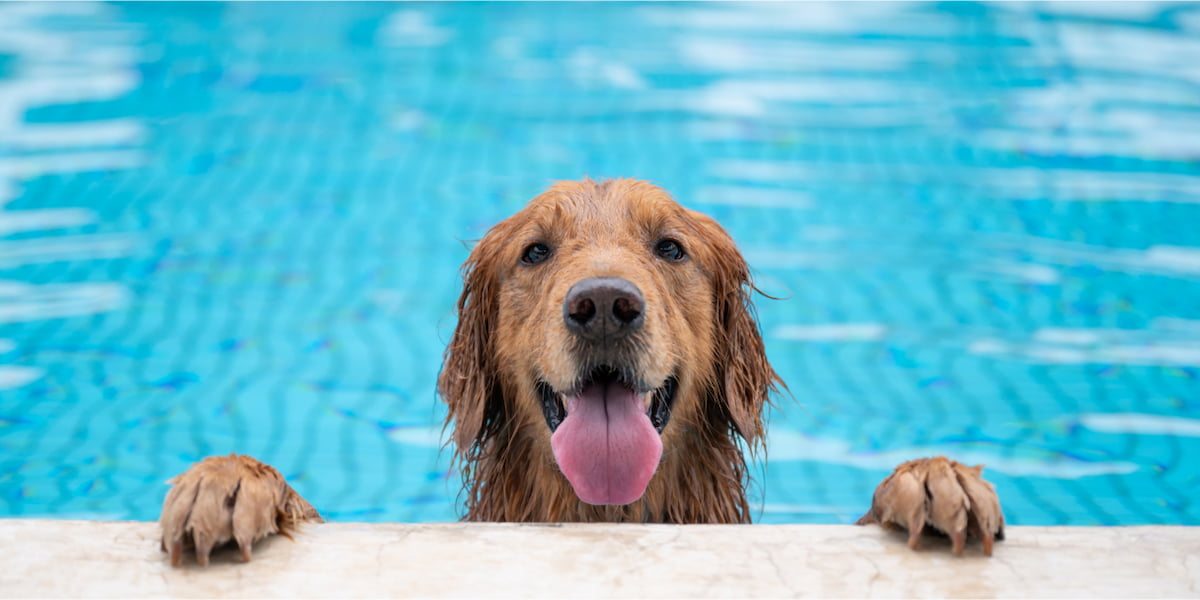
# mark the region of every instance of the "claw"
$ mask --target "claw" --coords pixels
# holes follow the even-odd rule
[[[926,524],[945,534],[951,539],[953,552],[961,556],[968,538],[973,537],[981,540],[984,554],[991,557],[994,540],[1004,540],[1003,517],[998,498],[991,484],[982,479],[982,466],[969,467],[942,457],[910,461],[902,464],[877,487],[870,510],[857,523],[861,525],[877,523],[886,528],[898,527],[908,529],[908,546],[916,550]]]
[[[213,539],[200,532],[196,532],[194,537],[195,543],[195,551],[197,562],[201,567],[207,567],[209,563],[209,559],[213,545]]]
[[[250,562],[253,542],[247,538],[239,538],[237,541],[241,556],[243,562]]]
[[[197,562],[204,567],[208,564],[212,549],[232,541],[238,545],[243,561],[250,562],[253,543],[276,532],[287,535],[302,522],[323,521],[316,510],[289,486],[277,470],[250,457],[231,455],[224,457],[211,457],[195,465],[185,473],[169,481],[173,486],[165,499],[160,522],[163,532],[161,548],[169,553],[172,566],[180,566],[184,549],[195,548]]]
[[[964,530],[960,530],[952,533],[950,535],[952,542],[952,551],[957,556],[961,556],[964,550],[966,534]]]

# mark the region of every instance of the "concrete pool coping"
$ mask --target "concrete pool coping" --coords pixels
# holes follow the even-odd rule
[[[703,597],[1200,597],[1200,528],[1167,526],[1103,527],[1012,527],[992,558],[983,557],[977,542],[961,557],[952,556],[944,539],[925,538],[918,552],[908,550],[901,535],[874,527],[803,525],[693,526],[647,525],[388,524],[332,523],[307,526],[294,542],[277,536],[259,543],[251,563],[242,564],[235,550],[221,550],[206,569],[190,560],[181,568],[172,568],[159,548],[157,523],[0,519],[0,597],[609,597],[652,598]]]

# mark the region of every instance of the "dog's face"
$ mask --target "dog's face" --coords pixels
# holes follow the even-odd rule
[[[684,367],[713,361],[713,284],[695,253],[705,252],[695,216],[651,186],[614,186],[605,190],[588,189],[588,184],[576,184],[541,196],[511,221],[516,230],[506,237],[502,253],[510,265],[501,285],[497,337],[507,341],[496,346],[501,369],[517,387],[514,396],[538,400],[518,406],[527,418],[541,417],[557,463],[581,499],[592,504],[626,504],[640,498],[661,457],[662,441],[674,411],[694,410],[694,406],[676,405],[678,388],[692,389],[694,371]]]
[[[722,399],[738,375],[721,362],[739,362],[727,337],[752,337],[759,360],[771,378],[754,324],[745,304],[745,266],[727,234],[710,218],[680,206],[662,190],[647,183],[625,180],[599,182],[562,182],[532,201],[525,209],[494,227],[472,252],[456,336],[449,349],[441,386],[455,419],[459,446],[479,444],[481,430],[498,423],[536,437],[535,446],[554,459],[580,499],[589,504],[628,504],[641,497],[658,466],[665,445],[669,452],[676,438],[707,427],[712,414],[703,404]],[[746,437],[761,430],[758,413],[766,386],[750,399],[754,407],[724,405],[717,412]],[[459,384],[473,385],[470,374],[456,373],[456,359],[472,354],[471,368],[490,379],[473,392],[491,407],[456,406],[456,395],[472,395]]]

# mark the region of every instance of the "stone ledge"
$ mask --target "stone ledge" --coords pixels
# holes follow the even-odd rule
[[[404,524],[333,523],[308,526],[294,542],[276,536],[257,545],[252,563],[242,564],[235,551],[221,550],[206,570],[190,561],[184,568],[172,569],[159,549],[157,523],[0,519],[0,597],[586,597],[671,598],[682,597],[1197,597],[1200,593],[1200,529],[1187,527],[1012,527],[992,558],[983,557],[977,542],[961,558],[950,555],[946,541],[927,537],[918,553],[907,550],[903,536],[873,527],[793,525],[707,526],[623,525]]]

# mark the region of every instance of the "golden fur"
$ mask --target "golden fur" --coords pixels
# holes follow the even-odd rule
[[[449,407],[448,422],[464,479],[466,520],[540,522],[573,521],[616,521],[688,523],[746,523],[752,518],[746,497],[747,469],[742,446],[754,449],[763,439],[762,408],[781,381],[767,360],[750,299],[751,286],[748,268],[729,235],[710,217],[681,207],[659,188],[645,182],[625,179],[599,182],[589,180],[557,183],[521,211],[492,228],[472,251],[464,267],[464,287],[458,303],[458,324],[445,356],[438,389]],[[581,502],[555,462],[534,384],[540,379],[564,390],[576,375],[562,314],[564,298],[573,283],[591,277],[621,277],[637,285],[645,296],[645,338],[635,367],[648,380],[660,381],[674,371],[679,381],[670,423],[662,433],[663,457],[642,498],[631,505],[594,506]],[[681,242],[690,259],[674,264],[653,255],[653,244],[666,236]],[[533,269],[519,261],[524,248],[538,241],[554,247],[554,259]]]
[[[249,456],[232,454],[209,457],[193,466],[187,471],[167,482],[173,486],[165,498],[160,520],[162,530],[161,549],[169,554],[172,566],[181,566],[183,550],[194,550],[199,564],[206,567],[212,549],[227,543],[237,543],[243,561],[249,562],[254,543],[271,534],[279,533],[287,537],[303,522],[319,522],[323,520],[315,509],[289,486],[277,470]]]
[[[751,285],[747,266],[727,233],[711,218],[679,206],[664,191],[648,183],[633,180],[557,183],[517,214],[493,227],[472,251],[464,267],[464,285],[458,304],[458,320],[437,385],[450,410],[446,422],[464,480],[466,521],[556,522],[585,521],[694,523],[748,523],[746,451],[762,446],[764,403],[783,383],[767,361],[750,300]],[[548,422],[554,417],[545,389],[568,390],[578,400],[581,379],[589,359],[567,330],[569,291],[577,282],[619,279],[637,287],[637,333],[621,332],[621,368],[638,381],[621,380],[629,395],[604,387],[604,410],[632,410],[620,398],[647,402],[647,420],[659,400],[674,397],[660,439],[646,428],[652,447],[661,439],[663,452],[640,498],[629,504],[592,505],[581,501],[556,461]],[[173,480],[162,511],[162,547],[177,567],[185,550],[194,548],[199,564],[207,564],[211,549],[227,542],[238,545],[243,560],[250,560],[252,543],[277,531],[286,535],[300,523],[321,521],[319,514],[273,468],[245,455],[207,458]],[[908,530],[911,548],[930,528],[950,535],[957,555],[969,537],[982,539],[984,554],[991,555],[994,541],[1004,539],[1003,515],[993,487],[981,478],[981,469],[938,457],[905,462],[877,488],[871,510],[858,522]],[[687,257],[665,260],[657,244],[667,239],[683,248]],[[524,262],[532,245],[544,245],[551,258]],[[656,452],[636,454],[652,469]],[[635,425],[650,426],[636,414]]]

